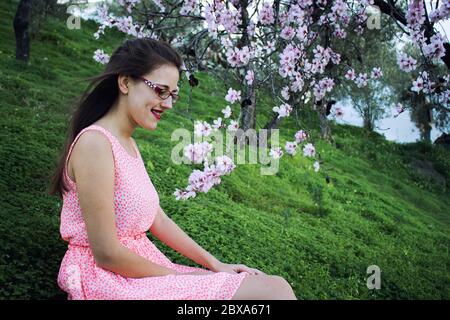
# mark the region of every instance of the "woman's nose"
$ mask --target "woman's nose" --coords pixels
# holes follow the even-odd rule
[[[173,105],[172,102],[172,96],[169,96],[167,99],[163,100],[162,105],[164,107],[168,109],[171,109]]]

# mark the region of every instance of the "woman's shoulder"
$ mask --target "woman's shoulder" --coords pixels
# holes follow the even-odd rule
[[[73,147],[72,154],[72,158],[77,159],[75,158],[81,157],[91,159],[95,161],[97,156],[101,158],[105,155],[111,154],[112,148],[111,144],[108,137],[100,131],[96,130],[84,130],[78,138]]]

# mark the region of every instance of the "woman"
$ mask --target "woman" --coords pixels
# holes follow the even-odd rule
[[[150,130],[155,130],[164,113],[170,110],[178,98],[178,83],[183,63],[179,54],[166,43],[148,38],[141,38],[127,41],[114,52],[103,74],[95,78],[81,99],[72,118],[66,147],[54,176],[51,194],[58,193],[63,199],[60,230],[62,238],[68,242],[68,248],[62,260],[57,280],[59,287],[68,293],[68,299],[287,299],[296,299],[292,289],[283,278],[266,274],[260,271],[241,264],[229,264],[221,262],[191,239],[167,216],[159,205],[159,197],[148,175],[132,134],[138,126]],[[146,230],[150,232],[164,243],[207,269],[192,267],[173,263],[146,237]]]

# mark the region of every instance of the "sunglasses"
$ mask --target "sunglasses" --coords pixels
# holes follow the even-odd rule
[[[161,87],[147,79],[140,77],[140,79],[144,81],[146,85],[153,89],[161,99],[165,100],[166,99],[170,96],[172,97],[172,103],[175,104],[179,98],[179,97],[178,93],[174,93],[170,91],[166,88]]]

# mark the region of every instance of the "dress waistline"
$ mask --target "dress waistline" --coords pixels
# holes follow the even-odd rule
[[[122,240],[138,240],[143,238],[147,236],[145,232],[132,236],[126,236],[118,237],[119,241]],[[73,243],[69,241],[68,246],[68,248],[79,248],[77,247],[84,248],[90,248],[90,245],[88,244],[81,244]]]

